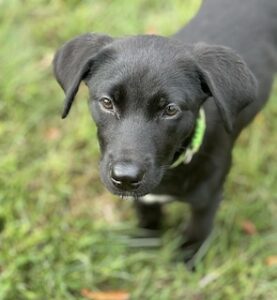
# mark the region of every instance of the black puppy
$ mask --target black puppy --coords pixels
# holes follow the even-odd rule
[[[172,37],[165,37],[150,35],[117,38],[96,34],[85,34],[77,37],[66,43],[57,53],[54,60],[54,73],[66,95],[63,119],[68,114],[82,80],[87,84],[90,94],[89,104],[93,118],[98,128],[98,134],[101,151],[100,173],[103,182],[112,193],[125,196],[132,196],[136,199],[135,203],[141,227],[155,229],[159,227],[162,214],[161,205],[155,201],[174,198],[188,202],[191,206],[192,213],[190,222],[185,232],[186,240],[184,247],[193,247],[195,252],[211,231],[214,217],[222,196],[223,185],[231,164],[232,149],[235,141],[242,129],[251,121],[269,97],[274,73],[277,69],[277,0],[206,0],[196,17],[184,28]]]

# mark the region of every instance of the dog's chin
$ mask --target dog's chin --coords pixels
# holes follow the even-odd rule
[[[143,191],[138,191],[134,190],[130,191],[125,191],[121,190],[111,189],[108,188],[111,193],[118,196],[123,198],[128,197],[138,198],[142,197],[151,192],[152,189],[147,190]]]

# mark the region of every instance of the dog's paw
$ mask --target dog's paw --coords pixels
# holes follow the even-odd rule
[[[180,247],[181,255],[182,255],[182,259],[189,270],[194,271],[196,266],[195,267],[196,262],[196,258],[197,254],[203,243],[203,241],[199,241],[191,240],[187,238],[182,243]]]
[[[182,258],[185,264],[189,270],[193,271],[195,270],[197,265],[204,257],[207,253],[209,249],[214,236],[213,231],[207,238],[199,240],[188,238],[189,237],[185,238],[184,239],[180,247],[181,248]]]

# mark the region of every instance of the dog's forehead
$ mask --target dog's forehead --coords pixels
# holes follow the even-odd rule
[[[193,68],[189,59],[184,55],[180,54],[180,49],[176,49],[176,45],[167,38],[154,36],[139,36],[116,40],[111,46],[113,50],[113,56],[111,60],[101,68],[97,83],[92,80],[92,88],[98,90],[100,94],[111,94],[121,95],[120,98],[133,103],[136,99],[136,105],[143,106],[153,102],[163,101],[164,98],[179,99],[184,98],[184,94],[189,94],[192,86],[191,81]]]
[[[161,81],[179,78],[181,74],[184,75],[191,73],[195,70],[195,64],[189,49],[186,45],[178,43],[176,40],[164,37],[152,35],[141,35],[143,36],[138,36],[119,39],[114,41],[111,45],[114,51],[115,56],[114,63],[114,67],[124,75],[131,75],[137,79],[151,81],[154,83]]]
[[[130,66],[135,65],[138,67],[138,65],[150,66],[153,70],[157,69],[161,70],[166,68],[169,69],[177,61],[183,59],[181,50],[180,52],[180,47],[178,47],[168,38],[157,36],[138,36],[117,40],[112,46],[115,50],[118,60],[122,61]]]
[[[151,64],[146,61],[148,60],[140,60],[134,59],[131,61],[128,59],[123,59],[115,64],[115,68],[112,73],[115,74],[110,82],[110,85],[114,91],[117,91],[117,94],[123,95],[123,97],[126,101],[134,103],[135,102],[138,107],[144,107],[144,106],[154,102],[156,103],[161,102],[170,95],[176,94],[178,90],[177,86],[182,84],[182,72],[178,73],[174,67],[172,72],[167,68],[163,68],[156,63]]]
[[[180,77],[183,73],[183,62],[186,60],[185,55],[182,56],[179,51],[171,40],[167,38],[158,36],[137,36],[134,37],[119,39],[109,46],[113,49],[114,55],[108,66],[110,76],[116,79],[121,80],[132,86],[139,86],[139,85],[152,87],[164,85],[170,81]]]

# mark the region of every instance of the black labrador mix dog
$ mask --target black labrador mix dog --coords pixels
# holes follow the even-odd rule
[[[68,115],[81,81],[85,81],[90,93],[89,104],[93,118],[97,126],[101,153],[100,172],[103,183],[114,194],[133,197],[141,228],[158,229],[162,216],[161,200],[174,199],[184,200],[191,205],[191,219],[185,231],[184,249],[193,249],[192,254],[196,252],[211,231],[214,217],[222,196],[223,185],[231,165],[232,148],[240,132],[252,120],[268,99],[277,65],[277,0],[206,0],[195,18],[185,27],[171,37],[165,37],[154,35],[143,35],[115,38],[102,34],[88,33],[72,39],[59,49],[54,59],[54,70],[56,78],[66,95],[63,118]]]

